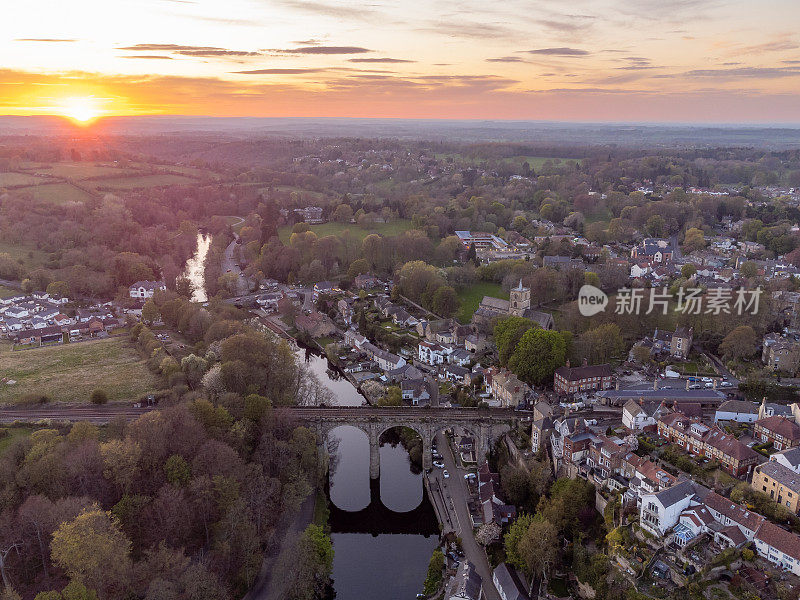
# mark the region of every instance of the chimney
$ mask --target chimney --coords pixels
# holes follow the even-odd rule
[[[713,390],[716,390],[717,388],[718,379],[714,378],[713,383]]]
[[[643,397],[640,397],[638,402],[640,406],[643,406]]]
[[[657,390],[658,388],[658,379],[657,375],[654,379],[653,390]]]
[[[689,390],[689,381],[687,378],[686,383],[686,388],[684,389]]]
[[[585,356],[583,359],[583,365],[584,367],[588,366],[588,360]]]
[[[620,388],[620,383],[618,379],[616,382],[615,388],[618,392]]]
[[[565,365],[569,370],[570,366],[570,360],[568,359],[566,361],[566,365]]]

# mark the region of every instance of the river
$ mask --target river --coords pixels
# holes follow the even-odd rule
[[[186,263],[182,276],[186,277],[191,283],[193,291],[192,300],[198,302],[206,302],[208,298],[205,287],[205,260],[212,241],[212,235],[207,233],[198,232],[197,237],[197,244],[195,252],[191,258]]]
[[[380,449],[381,475],[379,485],[369,482],[369,442],[366,433],[352,426],[340,426],[331,433],[332,443],[331,469],[329,481],[329,497],[331,504],[331,535],[335,551],[332,577],[336,600],[411,600],[421,591],[431,554],[438,544],[438,527],[432,507],[424,491],[421,474],[410,463],[408,452],[399,444],[384,443]],[[300,349],[298,356],[319,379],[334,393],[337,405],[360,406],[364,399],[346,378],[328,374],[327,358]]]

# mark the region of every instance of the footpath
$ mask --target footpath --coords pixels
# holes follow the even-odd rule
[[[275,534],[275,542],[266,554],[260,571],[253,586],[244,597],[243,600],[285,600],[288,596],[287,588],[291,582],[280,573],[276,573],[275,569],[292,550],[295,543],[308,524],[313,521],[316,492],[312,492],[303,502],[299,510],[292,515],[284,516],[277,528]]]

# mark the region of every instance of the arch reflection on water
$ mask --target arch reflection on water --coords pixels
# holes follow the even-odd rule
[[[390,533],[416,533],[426,535],[438,533],[438,528],[434,513],[423,484],[421,468],[410,460],[408,452],[401,442],[397,429],[390,429],[382,435],[380,448],[381,478],[369,479],[369,440],[365,432],[358,428],[350,426],[339,426],[329,433],[329,456],[328,496],[330,500],[331,524],[333,532]]]
[[[369,475],[370,451],[368,433],[355,427],[343,425],[331,431],[328,436],[329,474],[326,486],[334,550],[333,579],[336,600],[360,600],[376,598],[383,600],[404,600],[415,597],[424,579],[431,553],[438,544],[438,525],[430,502],[424,492],[421,474],[412,474],[407,451],[399,444],[386,443],[380,447],[381,478],[371,481]],[[332,377],[325,357],[299,349],[296,356],[333,392],[337,406],[359,406],[365,400],[345,378]]]

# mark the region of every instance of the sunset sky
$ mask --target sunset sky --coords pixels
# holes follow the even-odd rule
[[[0,114],[174,114],[223,116],[364,117],[520,119],[603,121],[800,122],[800,7],[797,0],[452,0],[385,1],[281,0],[34,0],[5,4],[0,37]]]

